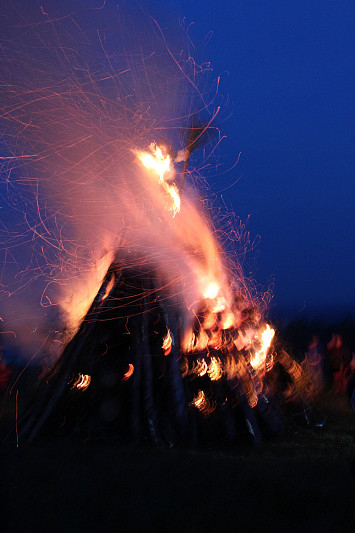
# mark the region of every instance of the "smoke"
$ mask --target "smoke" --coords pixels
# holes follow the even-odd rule
[[[192,316],[196,303],[209,285],[223,287],[223,297],[229,306],[236,290],[250,301],[253,297],[243,278],[239,262],[234,262],[234,287],[230,284],[226,261],[214,236],[215,232],[205,200],[201,199],[186,161],[192,151],[191,138],[199,146],[206,125],[203,167],[215,157],[220,138],[212,119],[219,113],[217,83],[212,80],[210,64],[198,65],[190,53],[188,36],[184,28],[174,34],[164,33],[157,22],[136,3],[48,2],[29,6],[27,1],[11,1],[1,23],[0,55],[3,66],[0,76],[1,120],[1,171],[0,252],[3,267],[1,273],[1,314],[5,343],[11,340],[26,358],[32,358],[45,347],[56,358],[85,315],[113,259],[119,260],[124,267],[142,263],[154,269],[165,295],[185,310],[187,319]],[[160,144],[172,161],[167,180],[183,191],[180,213],[174,217],[167,207],[167,194],[149,169],[145,169],[137,156],[137,151],[148,150],[151,143]],[[233,242],[239,239],[237,228],[228,225]],[[223,241],[229,240],[225,231]]]
[[[198,66],[191,58],[183,30],[178,40],[164,34],[154,19],[136,4],[88,2],[43,2],[35,5],[20,1],[9,2],[1,23],[1,153],[1,190],[0,249],[2,265],[1,280],[1,314],[4,330],[11,331],[27,358],[44,344],[48,332],[61,326],[74,329],[90,303],[112,259],[122,249],[131,262],[140,258],[164,265],[163,283],[175,283],[174,291],[179,292],[195,282],[188,274],[181,283],[181,257],[187,274],[195,269],[197,250],[216,264],[211,269],[217,272],[219,265],[207,222],[196,213],[197,195],[193,201],[186,192],[179,218],[171,222],[171,214],[164,213],[164,199],[157,183],[152,182],[138,163],[134,150],[147,148],[152,141],[165,143],[172,154],[186,147],[185,131],[194,112],[211,117],[216,109],[213,92],[206,91],[211,68]],[[183,162],[180,162],[170,178],[180,181]],[[207,243],[201,244],[201,232],[207,235]],[[186,219],[190,232],[186,236]]]

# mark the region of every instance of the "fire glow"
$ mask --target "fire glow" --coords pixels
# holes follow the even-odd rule
[[[34,270],[33,279],[45,272],[47,276],[41,298],[41,306],[61,310],[66,329],[61,345],[61,356],[80,359],[73,376],[77,376],[71,388],[91,394],[101,380],[77,371],[106,365],[112,373],[106,392],[108,397],[120,384],[128,395],[132,390],[137,396],[128,400],[136,416],[155,439],[155,422],[170,413],[181,413],[190,409],[206,415],[240,405],[246,414],[264,400],[263,376],[273,365],[272,347],[275,332],[263,319],[265,307],[244,278],[237,254],[228,256],[223,243],[229,238],[234,244],[242,240],[232,223],[224,226],[209,209],[208,195],[198,189],[193,171],[187,168],[194,141],[201,139],[215,117],[201,100],[199,107],[210,115],[203,126],[194,126],[194,116],[186,124],[186,108],[176,110],[176,116],[160,120],[161,107],[172,110],[164,83],[166,102],[150,89],[160,66],[153,63],[160,54],[146,50],[136,71],[146,73],[148,83],[136,107],[121,87],[117,69],[109,80],[117,93],[108,97],[93,74],[97,65],[84,57],[81,70],[64,51],[77,48],[71,43],[54,50],[64,59],[58,66],[59,90],[48,96],[40,86],[38,100],[32,100],[20,68],[19,86],[9,87],[7,125],[12,119],[14,131],[5,132],[8,138],[15,139],[20,154],[33,145],[26,168],[31,191],[36,183],[33,220],[25,213],[26,230],[21,238],[33,237],[45,266]],[[196,69],[190,79],[174,57],[169,87],[181,77],[182,95],[195,88]],[[89,360],[96,353],[89,340],[99,343],[99,361],[91,366],[85,363],[81,342],[69,344],[78,331],[81,340],[88,343]],[[119,68],[130,78],[128,84],[139,94],[138,79],[128,59],[126,70]],[[23,155],[13,158],[9,184],[15,189],[16,170]],[[299,379],[298,370],[284,355],[281,360],[295,379]],[[174,133],[187,130],[182,148]],[[43,176],[31,161],[44,160]],[[214,147],[204,154],[202,170],[214,151]],[[169,143],[152,141],[160,137],[162,128]],[[84,124],[88,134],[82,136],[75,124]],[[34,78],[29,66],[25,65],[30,81]],[[128,101],[132,102],[132,110],[121,105]],[[153,95],[151,102],[145,102],[146,94]],[[110,69],[113,56],[106,55]],[[20,100],[16,105],[12,104],[16,94]],[[59,144],[58,139],[65,139],[65,147]],[[104,61],[101,45],[99,59]],[[44,85],[50,87],[50,76]],[[151,115],[142,109],[154,110]],[[184,196],[180,198],[185,181]]]
[[[202,390],[199,390],[192,403],[196,408],[206,416],[210,415],[215,409],[215,406],[211,403]]]
[[[268,351],[270,347],[275,334],[275,331],[267,324],[265,329],[261,332],[261,348],[257,351],[251,357],[251,364],[256,370],[266,363],[265,362]]]
[[[155,175],[159,178],[159,182],[167,194],[170,198],[170,201],[168,209],[173,212],[173,217],[180,212],[180,198],[177,187],[173,184],[169,184],[168,177],[171,167],[171,160],[169,155],[163,155],[161,147],[157,146],[154,142],[149,147],[150,152],[142,152],[136,151],[136,155],[146,169],[151,170],[153,176]]]
[[[122,381],[126,381],[130,379],[134,372],[134,365],[130,363],[128,366],[128,368],[124,375],[122,379]]]
[[[77,378],[72,386],[72,389],[76,389],[75,388],[79,390],[84,391],[88,388],[91,382],[91,376],[89,375],[83,374],[79,374],[78,378]]]
[[[162,347],[164,355],[167,356],[171,353],[172,345],[173,343],[170,330],[168,329],[167,333],[163,341]]]

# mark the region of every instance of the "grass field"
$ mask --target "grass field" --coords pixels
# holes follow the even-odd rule
[[[329,416],[327,425],[321,430],[302,429],[298,432],[264,444],[260,449],[240,448],[226,451],[210,450],[199,451],[146,447],[123,447],[114,441],[81,443],[64,440],[57,442],[43,442],[28,446],[1,446],[1,531],[41,532],[69,531],[78,532],[123,531],[179,531],[186,532],[219,531],[342,532],[355,532],[355,483],[354,470],[355,448],[355,416],[345,398],[328,394],[321,399],[320,406]]]

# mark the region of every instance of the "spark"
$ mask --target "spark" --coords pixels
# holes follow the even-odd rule
[[[133,375],[134,371],[134,365],[130,363],[128,366],[128,368],[123,377],[121,381],[126,381]]]

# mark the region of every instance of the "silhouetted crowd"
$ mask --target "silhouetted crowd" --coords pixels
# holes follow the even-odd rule
[[[355,352],[351,353],[348,347],[345,345],[343,337],[340,333],[333,333],[324,350],[318,336],[314,335],[307,348],[305,356],[305,360],[313,379],[314,385],[317,392],[321,392],[325,390],[330,390],[335,394],[348,395],[350,399],[352,407],[355,412]]]
[[[313,416],[313,424],[322,428],[324,421],[311,406],[313,398],[325,393],[343,396],[348,396],[352,408],[355,413],[355,352],[351,352],[346,343],[342,334],[338,332],[333,332],[328,343],[324,346],[320,339],[320,335],[313,335],[309,343],[304,342],[303,346],[308,345],[302,353],[295,348],[296,359],[292,353],[292,346],[290,351],[291,355],[283,348],[277,349],[277,362],[265,381],[263,394],[271,391],[271,398],[275,397],[283,407],[291,405],[292,416],[297,418],[298,410],[304,419]],[[4,405],[5,396],[16,376],[14,371],[0,354],[0,400]],[[269,422],[277,418],[262,413],[265,419]],[[259,411],[264,405],[260,400],[258,406]],[[36,377],[42,377],[47,372],[43,372]],[[296,411],[293,399],[296,400]],[[248,409],[252,414],[254,410]],[[301,379],[298,374],[302,375]]]

